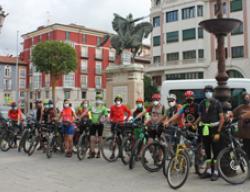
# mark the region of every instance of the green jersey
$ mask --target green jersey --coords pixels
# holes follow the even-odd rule
[[[96,124],[99,123],[100,123],[100,119],[105,116],[108,116],[108,111],[106,107],[104,106],[94,106],[90,108],[90,110],[92,118],[92,123]]]

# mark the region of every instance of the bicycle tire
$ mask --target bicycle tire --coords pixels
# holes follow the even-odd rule
[[[157,142],[155,142],[146,146],[143,151],[142,154],[141,162],[145,170],[149,171],[150,172],[156,172],[160,170],[163,166],[163,164],[165,157],[165,150],[163,146]],[[149,163],[146,152],[149,151],[149,154],[152,155],[153,166],[155,166],[156,167],[151,167],[147,164]],[[163,158],[163,159],[159,160],[162,162],[158,163],[156,158],[159,157],[160,150],[162,152]]]
[[[48,141],[47,149],[46,154],[46,155],[49,160],[52,156],[54,145],[54,136],[53,138],[49,138]]]
[[[88,142],[85,135],[81,135],[78,141],[77,148],[77,156],[79,160],[83,160],[86,156],[86,154],[88,149],[88,145],[87,141]]]
[[[195,173],[199,176],[201,177],[202,176],[205,174],[207,166],[206,165],[206,159],[207,159],[206,155],[205,150],[202,144],[199,144],[196,151],[195,156]]]
[[[221,177],[227,182],[233,185],[241,184],[243,183],[248,179],[249,175],[249,160],[246,153],[241,148],[237,148],[233,150],[231,147],[227,147],[220,152],[217,159],[218,166],[218,170]],[[245,171],[247,173],[244,173],[243,177],[238,180],[237,180],[232,177],[237,176],[237,171],[240,170],[243,172]],[[240,165],[236,165],[234,164],[235,160],[233,159],[235,155],[236,158],[237,156],[240,157]],[[244,170],[243,165],[243,163],[246,167]],[[236,153],[237,155],[233,154]],[[226,162],[229,161],[231,162]]]
[[[102,156],[105,160],[109,162],[113,162],[117,161],[118,157],[119,159],[120,151],[120,147],[118,145],[117,141],[114,141],[114,137],[112,135],[111,137],[107,137],[103,142],[102,144],[101,151]],[[114,154],[114,158],[111,158],[111,155],[106,152],[110,150],[113,150],[113,148],[117,148],[118,150],[118,154]],[[106,151],[106,147],[108,147],[108,148]],[[114,145],[111,144],[114,142]],[[109,152],[113,153],[111,151]]]
[[[4,133],[6,134],[2,134],[1,137],[0,141],[1,141],[0,145],[1,151],[6,152],[10,149],[9,140],[8,134]],[[4,146],[3,144],[4,140],[6,142]],[[7,143],[7,148],[6,146]]]
[[[141,141],[139,140],[137,140],[131,152],[131,156],[129,162],[129,169],[133,169],[135,167],[136,159],[140,150]]]
[[[39,142],[36,136],[33,136],[31,140],[31,144],[28,151],[28,155],[30,156],[34,153],[37,148]]]
[[[24,132],[22,134],[21,138],[19,142],[18,148],[18,152],[21,152],[22,149],[24,149],[24,144],[26,139],[27,133],[28,135],[28,130],[24,130]]]
[[[132,144],[133,146],[132,142],[133,142],[130,137],[125,137],[122,142],[121,149],[121,160],[124,165],[128,165],[131,157],[132,149]]]
[[[167,181],[169,185],[172,189],[177,189],[183,186],[185,183],[188,177],[190,165],[189,160],[189,156],[184,152],[180,152],[180,153],[173,157],[170,161],[167,168]],[[180,171],[176,169],[180,169],[181,168],[177,167],[180,163],[181,161],[184,165],[184,176],[180,182],[176,184],[174,182],[174,178],[172,178],[172,171]],[[176,163],[176,161],[178,161],[177,164],[178,162],[177,166],[175,163]],[[182,172],[183,172],[183,170],[179,170]],[[184,164],[183,162],[184,160]]]

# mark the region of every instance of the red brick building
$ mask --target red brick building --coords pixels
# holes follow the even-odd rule
[[[30,109],[36,99],[51,99],[51,94],[50,79],[49,75],[37,73],[31,61],[32,49],[37,43],[51,40],[62,41],[68,43],[75,48],[77,56],[77,70],[69,74],[62,76],[57,85],[56,92],[57,90],[56,98],[58,107],[62,107],[62,103],[65,98],[69,98],[74,106],[78,105],[81,100],[85,98],[93,102],[97,93],[103,93],[105,97],[106,79],[104,71],[109,64],[114,62],[115,58],[115,50],[110,48],[110,42],[108,42],[102,47],[97,47],[97,45],[108,32],[96,30],[73,24],[68,25],[58,24],[54,24],[47,26],[43,26],[32,32],[22,35],[24,41],[23,44],[23,50],[20,57],[26,62],[29,63],[29,73],[28,84]]]

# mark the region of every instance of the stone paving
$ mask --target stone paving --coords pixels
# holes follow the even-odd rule
[[[155,173],[147,173],[138,162],[135,169],[131,171],[119,161],[113,163],[109,163],[102,159],[96,159],[79,161],[75,155],[72,159],[68,159],[59,154],[55,154],[51,159],[47,159],[45,154],[38,151],[33,156],[29,157],[23,153],[19,153],[15,150],[10,150],[8,153],[0,152],[0,192],[78,192],[82,191],[93,192],[124,192],[147,192],[174,191],[169,187],[165,178],[161,172]],[[200,180],[192,171],[185,185],[177,191],[184,192],[193,192],[197,191],[208,192],[216,192],[220,191],[233,192],[250,192],[250,180],[243,184],[242,185],[234,186],[228,184],[221,179],[215,182],[211,182],[210,180]]]

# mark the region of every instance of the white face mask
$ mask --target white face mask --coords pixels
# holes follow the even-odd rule
[[[116,101],[116,105],[121,105],[121,101]]]
[[[153,105],[157,106],[159,103],[159,101],[153,101]]]
[[[86,104],[85,102],[83,105],[84,108],[87,108],[88,106],[87,102]]]
[[[213,92],[212,92],[208,91],[210,92],[205,92],[205,96],[207,99],[211,99],[213,96]]]
[[[64,107],[67,108],[69,107],[69,104],[65,103],[67,104],[64,104]]]
[[[96,100],[96,104],[102,104],[102,100]]]
[[[170,107],[174,107],[176,105],[176,101],[173,101],[168,103]]]

